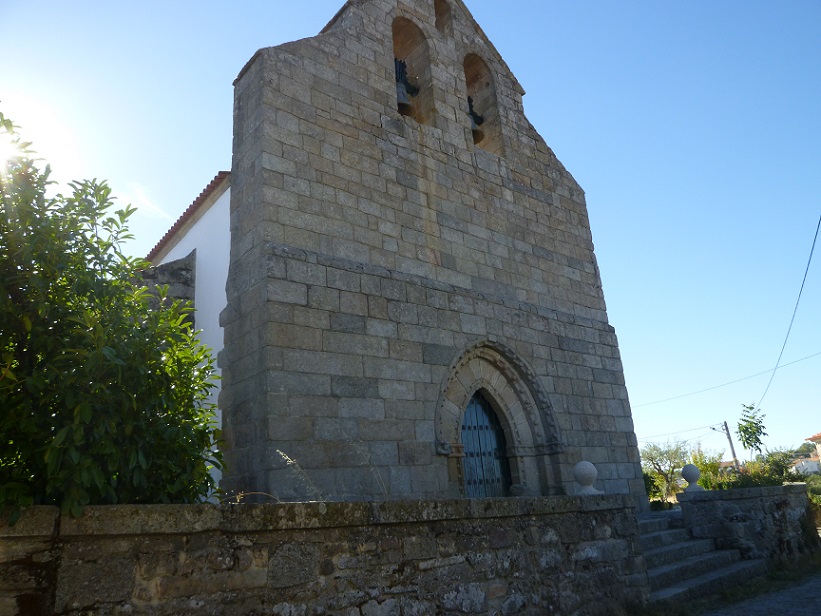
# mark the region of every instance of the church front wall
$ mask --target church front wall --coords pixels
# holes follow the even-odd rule
[[[582,191],[523,116],[521,87],[458,2],[452,3],[452,21],[444,33],[436,29],[433,2],[372,1],[350,4],[321,36],[257,52],[236,81],[231,217],[232,257],[225,313],[226,348],[221,357],[229,476],[223,486],[230,491],[258,492],[288,500],[453,496],[458,489],[458,456],[436,440],[437,411],[463,349],[486,343],[502,345],[506,359],[522,371],[523,395],[538,401],[530,417],[553,426],[555,446],[519,450],[528,494],[572,490],[572,465],[584,458],[599,465],[600,488],[643,496],[638,456],[615,335],[607,320]],[[402,45],[417,44],[411,59],[428,58],[426,112],[410,118],[397,112],[393,37],[394,25],[416,28]],[[467,109],[468,85],[494,106],[492,152],[473,143]]]
[[[269,243],[266,311],[269,317],[260,334],[268,345],[265,419],[232,426],[239,442],[250,442],[258,435],[266,442],[264,491],[281,500],[459,496],[459,490],[448,475],[448,454],[437,441],[436,412],[461,349],[475,343],[500,341],[533,370],[524,378],[547,394],[538,412],[544,416],[542,425],[554,424],[560,441],[561,479],[541,477],[540,471],[530,472],[527,493],[573,492],[571,466],[583,458],[598,464],[603,487],[609,492],[628,492],[631,464],[625,431],[632,428],[612,333],[542,315],[530,305],[499,300],[416,276]],[[546,455],[531,449],[523,456]],[[585,343],[580,337],[598,339]]]

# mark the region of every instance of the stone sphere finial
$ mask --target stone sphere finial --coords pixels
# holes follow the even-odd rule
[[[684,479],[688,482],[688,486],[685,490],[685,492],[696,491],[702,491],[705,489],[697,483],[701,473],[697,466],[693,464],[686,464],[682,469],[681,474]]]
[[[577,493],[579,495],[595,495],[604,493],[592,487],[598,475],[597,467],[588,461],[581,461],[574,466],[574,477],[577,483],[581,486]]]

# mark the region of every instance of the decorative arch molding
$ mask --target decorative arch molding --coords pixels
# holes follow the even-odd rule
[[[443,381],[437,406],[434,424],[437,454],[448,457],[448,492],[453,495],[465,495],[464,452],[461,432],[463,415],[470,400],[476,392],[480,392],[494,410],[505,434],[506,453],[511,475],[511,495],[546,495],[563,493],[562,471],[564,455],[548,398],[532,368],[509,347],[496,339],[490,339],[465,347],[450,368],[448,375]]]
[[[496,410],[505,429],[511,456],[551,455],[562,451],[558,432],[547,395],[530,366],[505,344],[495,340],[486,340],[466,347],[451,366],[441,389],[435,417],[436,448],[440,455],[458,455],[461,421],[464,410],[474,393],[481,390],[486,394]]]

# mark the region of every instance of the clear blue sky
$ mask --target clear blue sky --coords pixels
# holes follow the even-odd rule
[[[611,324],[617,329],[637,433],[641,442],[694,438],[711,450],[727,450],[726,439],[706,426],[739,419],[742,403],[758,403],[768,383],[769,373],[701,394],[655,403],[773,369],[797,299],[821,207],[821,4],[815,0],[736,0],[679,2],[588,0],[468,0],[468,6],[527,91],[525,106],[528,117],[585,190]],[[105,177],[122,200],[136,205],[134,254],[145,254],[216,173],[231,165],[232,81],[256,49],[316,34],[341,6],[343,0],[139,2],[0,0],[0,108],[17,122],[61,178]],[[821,429],[821,354],[778,370],[763,403],[768,448],[795,446]],[[811,268],[782,364],[821,353],[821,257],[818,253]]]

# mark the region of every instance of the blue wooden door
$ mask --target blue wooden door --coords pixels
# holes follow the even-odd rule
[[[508,495],[511,481],[504,434],[498,418],[490,405],[481,394],[477,393],[470,400],[464,415],[461,432],[461,437],[465,456],[463,460],[465,495],[470,498],[496,497]]]

